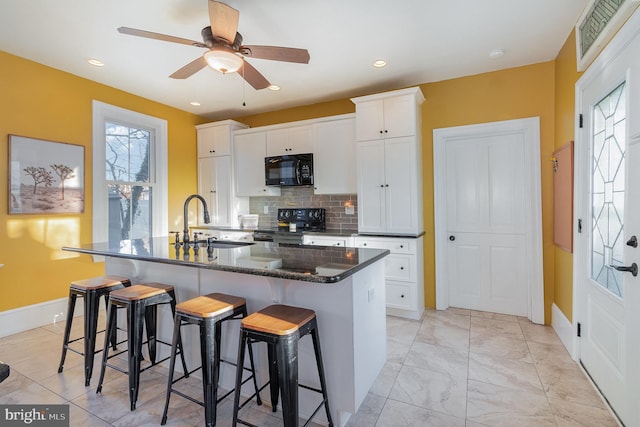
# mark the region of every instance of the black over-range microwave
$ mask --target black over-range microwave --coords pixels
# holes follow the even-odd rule
[[[301,186],[314,184],[313,173],[313,154],[309,153],[307,154],[286,155],[269,157],[265,157],[265,181],[266,185],[281,186]]]

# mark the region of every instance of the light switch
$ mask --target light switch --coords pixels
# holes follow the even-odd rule
[[[264,214],[269,214],[269,209],[268,205],[265,205],[263,209]]]

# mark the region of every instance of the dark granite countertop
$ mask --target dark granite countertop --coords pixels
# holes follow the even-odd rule
[[[173,244],[173,236],[147,239],[122,240],[116,248],[105,243],[87,244],[76,247],[62,247],[63,250],[95,255],[153,262],[200,268],[274,277],[278,278],[321,283],[336,283],[388,255],[390,251],[381,249],[350,248],[298,245],[269,242],[252,242],[215,241],[215,247],[210,257],[207,252],[206,244],[202,243],[196,258],[192,248],[186,258],[181,249],[177,254]]]

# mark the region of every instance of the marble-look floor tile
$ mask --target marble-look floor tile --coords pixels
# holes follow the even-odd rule
[[[465,420],[441,413],[418,407],[406,403],[395,401],[390,399],[386,402],[375,427],[465,427]]]
[[[533,360],[536,366],[554,366],[560,368],[570,368],[578,365],[572,358],[564,346],[558,346],[551,344],[540,343],[531,341],[528,341],[527,344]]]
[[[63,404],[67,402],[65,399],[37,383],[33,382],[25,387],[16,390],[0,397],[0,404]]]
[[[403,363],[411,347],[411,342],[403,341],[399,341],[392,337],[388,337],[387,340],[387,361],[397,363]]]
[[[387,399],[381,396],[376,395],[370,392],[368,393],[356,414],[352,415],[346,425],[346,427],[370,427],[375,425],[381,413]]]
[[[513,315],[503,314],[474,310],[470,310],[470,314],[472,317],[476,317],[489,319],[505,321],[510,322],[518,322],[518,317]]]
[[[470,315],[471,310],[462,308],[454,307],[449,307],[446,311],[457,315],[468,316]]]
[[[449,347],[439,346],[427,343],[415,342],[411,348],[404,363],[407,366],[411,366],[447,374],[454,372],[461,377],[466,377],[469,360],[469,356],[468,351]]]
[[[99,418],[93,415],[79,407],[73,404],[69,404],[69,427],[85,427],[89,426],[94,427],[108,427],[112,425]]]
[[[550,398],[556,398],[597,407],[604,407],[604,404],[593,385],[577,364],[569,368],[560,368],[550,365],[537,365],[537,369],[545,391]]]
[[[548,344],[559,346],[563,346],[563,345],[558,336],[554,330],[551,326],[540,325],[529,322],[531,321],[526,322],[522,321],[520,323],[524,336],[527,341],[531,341]]]
[[[416,341],[467,350],[469,347],[469,330],[470,318],[454,314],[443,312],[439,312],[435,314],[425,316],[421,326],[416,336]]]
[[[515,389],[524,390],[531,390],[539,392],[543,390],[537,371],[533,363],[481,354],[472,352],[469,356],[469,379]]]
[[[520,339],[496,335],[481,334],[477,334],[471,337],[470,342],[470,351],[475,353],[486,354],[499,357],[523,361],[531,361],[530,353],[526,342]]]
[[[421,325],[421,321],[401,318],[388,315],[386,324],[387,336],[392,338],[396,341],[411,343],[414,339],[418,330]]]
[[[520,324],[517,322],[512,322],[488,318],[476,317],[472,316],[470,320],[470,324],[471,338],[478,337],[490,337],[495,336],[506,337],[514,339],[519,339],[524,341],[524,336]]]
[[[559,427],[574,427],[587,426],[610,427],[617,427],[618,425],[609,410],[605,408],[586,405],[570,402],[562,399],[552,398],[548,398],[549,401]]]
[[[391,362],[386,362],[382,370],[374,382],[371,388],[370,393],[386,398],[389,394],[396,380],[402,366],[402,365],[397,363]]]
[[[413,367],[403,366],[400,371],[397,379],[389,395],[389,399],[396,400],[416,406],[444,413],[461,418],[465,418],[467,378],[458,373],[442,373]]]
[[[556,426],[556,422],[553,413],[544,393],[527,390],[520,390],[469,380],[468,385],[468,392],[467,419],[490,426],[501,427],[509,427],[513,426],[524,427],[529,426],[533,427]]]

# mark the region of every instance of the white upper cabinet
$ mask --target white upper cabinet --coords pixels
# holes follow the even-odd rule
[[[241,131],[234,134],[233,143],[233,151],[235,166],[234,170],[235,176],[236,194],[240,196],[278,196],[282,193],[279,187],[269,186],[265,186],[266,135],[264,131],[257,131],[247,132]]]
[[[356,124],[356,137],[357,141],[363,141],[416,135],[417,129],[419,106],[424,100],[419,88],[411,88],[398,91],[361,97],[351,99],[357,105]]]
[[[198,158],[230,155],[231,151],[230,145],[231,143],[232,132],[238,129],[244,129],[248,127],[241,123],[230,120],[225,121],[210,123],[196,126],[197,131],[198,149]]]
[[[312,125],[304,125],[266,131],[266,154],[268,157],[294,154],[299,154],[312,153],[313,149],[312,129]]]
[[[411,88],[402,90],[352,99],[356,106],[357,168],[358,216],[358,229],[360,233],[392,234],[399,235],[418,235],[423,232],[422,172],[420,104],[425,100],[419,88]],[[372,132],[372,127],[378,130]]]
[[[355,194],[357,190],[356,176],[355,127],[355,119],[353,115],[349,114],[336,119],[313,124],[314,183],[314,194]]]
[[[210,225],[215,226],[231,226],[234,222],[232,216],[232,197],[233,191],[231,179],[231,161],[230,156],[219,156],[215,157],[206,157],[198,159],[198,192],[206,199],[211,219]],[[202,208],[199,208],[199,224],[204,224]]]

